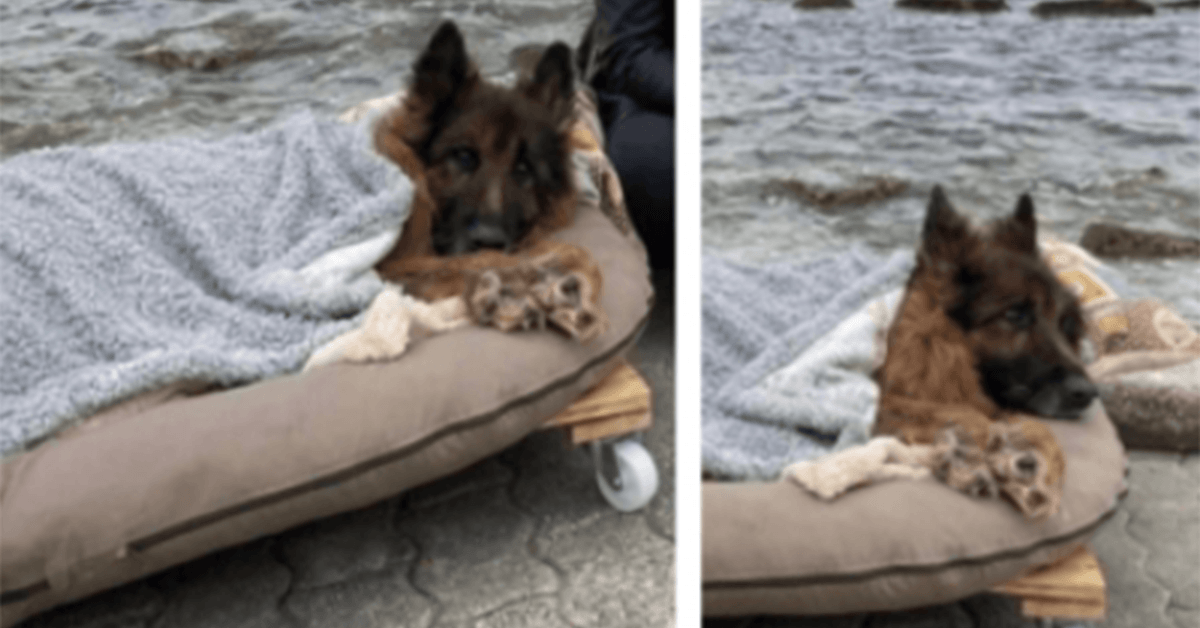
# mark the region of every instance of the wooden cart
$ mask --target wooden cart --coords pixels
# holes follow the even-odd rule
[[[638,439],[629,437],[649,429],[653,423],[651,390],[642,377],[626,362],[622,362],[607,376],[577,401],[545,423],[544,429],[564,429],[572,445],[588,445],[592,451],[598,485],[606,500],[616,509],[627,512],[639,509],[646,505],[657,491],[659,480],[657,471],[650,453]]]
[[[993,588],[995,592],[1020,598],[1022,614],[1030,618],[1099,620],[1104,618],[1107,610],[1106,582],[1098,559],[1088,547],[1081,545],[1073,553],[1058,561],[1015,580]]]

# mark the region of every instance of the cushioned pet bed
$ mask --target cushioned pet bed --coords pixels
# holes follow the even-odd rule
[[[290,373],[219,392],[196,394],[195,380],[157,387],[4,459],[0,471],[1,623],[7,627],[34,613],[140,577],[209,552],[334,513],[360,507],[468,466],[518,440],[568,405],[610,371],[644,327],[653,299],[643,247],[619,220],[624,202],[605,193],[598,145],[593,141],[580,163],[585,189],[575,224],[555,237],[589,249],[605,276],[602,305],[609,318],[609,329],[593,343],[580,345],[554,333],[505,334],[472,326],[422,339],[396,360],[362,364],[337,363],[294,375],[308,351],[354,324],[356,308],[364,308],[376,286],[352,273],[328,292],[336,297],[314,305],[306,324],[280,341],[273,368]],[[274,312],[277,284],[269,284],[253,313]],[[345,244],[344,232],[324,235],[328,243]],[[229,383],[241,383],[262,372],[231,375]],[[310,281],[282,271],[271,279]],[[328,331],[314,323],[330,313]],[[295,268],[317,254],[308,256],[289,260]]]
[[[911,265],[911,251],[883,257],[862,249],[802,263],[747,266],[708,256],[704,265],[703,465],[710,480],[702,485],[703,610],[713,616],[772,614],[814,615],[902,609],[952,601],[987,589],[1070,553],[1114,513],[1125,490],[1125,454],[1115,429],[1098,402],[1079,422],[1048,421],[1065,451],[1067,468],[1061,511],[1043,522],[1029,522],[1003,500],[976,500],[931,479],[882,481],[855,489],[826,502],[793,481],[776,479],[786,465],[863,444],[868,438],[877,394],[869,375],[882,359],[888,325]]]

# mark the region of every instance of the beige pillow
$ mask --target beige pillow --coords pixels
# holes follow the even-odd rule
[[[1089,373],[1100,389],[1101,400],[1117,428],[1122,440],[1128,447],[1188,452],[1200,449],[1200,335],[1167,304],[1155,299],[1126,300],[1121,298],[1094,271],[1101,264],[1076,245],[1053,241],[1042,243],[1048,262],[1064,282],[1073,287],[1080,296],[1087,321],[1088,336],[1095,349],[1096,359],[1088,367]]]

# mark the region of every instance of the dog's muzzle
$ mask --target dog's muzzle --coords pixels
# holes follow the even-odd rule
[[[450,239],[449,246],[445,247],[443,254],[454,255],[467,254],[486,249],[492,249],[506,251],[510,249],[514,241],[500,219],[485,217],[481,217],[473,220]]]
[[[1028,412],[1042,416],[1069,420],[1079,418],[1099,394],[1097,389],[1084,372],[1066,368],[1049,366],[1027,357],[1015,361],[996,360],[981,365],[982,382],[987,393],[1002,407]]]
[[[467,241],[467,245],[471,251],[486,249],[494,249],[507,250],[512,243],[507,232],[499,221],[478,219],[465,231],[464,237]]]
[[[1063,399],[1061,403],[1062,413],[1068,415],[1062,418],[1077,418],[1092,402],[1099,395],[1098,390],[1087,376],[1079,374],[1070,374],[1061,384]]]
[[[1098,395],[1098,389],[1084,374],[1071,373],[1058,380],[1043,383],[1035,389],[1024,404],[1026,409],[1042,416],[1071,420],[1078,419]]]

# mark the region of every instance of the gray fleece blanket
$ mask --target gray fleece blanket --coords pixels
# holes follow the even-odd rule
[[[875,330],[888,327],[886,322],[871,319],[863,310],[872,302],[894,311],[902,286],[913,266],[913,252],[903,250],[886,257],[858,248],[805,263],[746,266],[708,255],[703,259],[702,336],[702,463],[705,471],[721,479],[770,480],[789,464],[867,441],[874,415],[878,391],[869,376],[872,358],[879,355]]]
[[[180,380],[230,386],[297,370],[316,347],[350,328],[383,285],[369,268],[391,246],[407,213],[412,190],[402,172],[370,151],[369,120],[351,126],[302,112],[258,132],[211,141],[188,139],[36,151],[0,162],[0,455],[14,453],[115,402]]]

